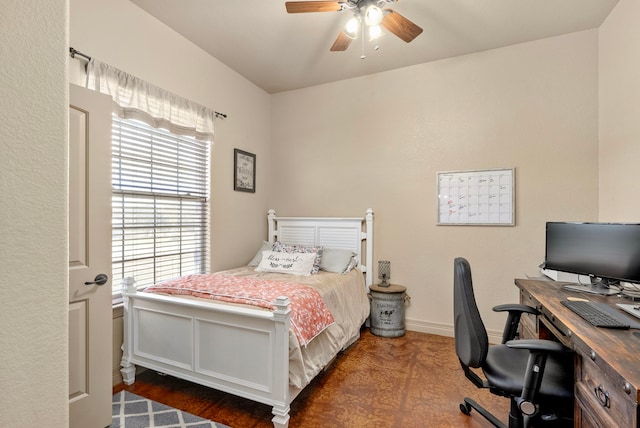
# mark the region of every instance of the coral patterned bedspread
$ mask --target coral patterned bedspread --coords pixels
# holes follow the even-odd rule
[[[334,323],[334,318],[317,290],[309,286],[266,279],[220,274],[200,274],[186,276],[164,282],[146,289],[147,292],[160,292],[169,294],[186,295],[223,301],[227,302],[253,305],[274,310],[273,302],[280,296],[287,296],[290,301],[291,316],[290,321],[290,327],[301,345],[306,347],[309,342],[327,328]]]

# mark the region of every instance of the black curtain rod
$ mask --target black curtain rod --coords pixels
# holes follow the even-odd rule
[[[70,56],[75,59],[77,55],[78,56],[82,57],[88,61],[90,61],[91,57],[77,50],[70,46],[69,50]],[[227,114],[222,113],[217,111],[214,111],[215,117],[218,118],[227,118]]]
[[[84,58],[88,61],[92,60],[91,59],[91,57],[77,50],[72,47],[70,47],[69,50],[70,56],[75,59],[76,55]]]

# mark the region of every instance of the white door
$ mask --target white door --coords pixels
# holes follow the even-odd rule
[[[111,97],[70,84],[69,135],[69,408],[70,428],[103,428],[111,424],[112,368],[111,227]],[[105,274],[108,279],[102,286],[91,282],[100,282],[99,274]]]

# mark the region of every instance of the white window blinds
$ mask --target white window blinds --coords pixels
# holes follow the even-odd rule
[[[112,128],[112,254],[114,294],[119,292],[121,277],[135,277],[137,286],[145,286],[182,275],[208,272],[208,248],[209,149],[210,143],[192,138],[175,135],[165,130],[151,127],[141,122],[114,116]]]

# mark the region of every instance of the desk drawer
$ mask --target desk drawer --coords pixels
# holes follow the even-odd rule
[[[636,404],[630,395],[625,392],[622,385],[616,384],[607,377],[601,368],[587,356],[583,355],[580,362],[579,379],[576,384],[576,398],[582,406],[586,408],[588,414],[597,415],[600,424],[594,426],[609,426],[636,427]],[[613,425],[608,424],[613,421],[617,422]]]
[[[575,397],[575,406],[576,404],[574,426],[581,428],[589,428],[620,427],[621,425],[612,419],[612,417],[605,411],[600,410],[601,404],[594,402],[593,391],[589,391],[587,385],[580,382],[576,384]]]

